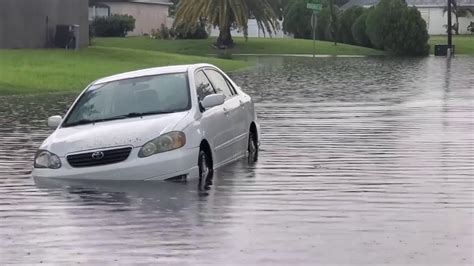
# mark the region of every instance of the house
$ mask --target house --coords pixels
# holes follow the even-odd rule
[[[248,22],[248,37],[255,38],[286,38],[290,38],[291,36],[284,33],[281,27],[274,32],[270,35],[268,32],[264,32],[263,30],[259,28],[257,21],[254,19],[249,19]],[[244,36],[243,32],[236,29],[231,30],[231,35],[235,37],[242,37]],[[216,37],[219,36],[219,29],[218,27],[214,27],[212,28],[211,29],[210,36]],[[283,21],[279,21],[279,24],[282,25]]]
[[[427,24],[428,33],[431,35],[442,35],[447,34],[447,30],[445,26],[447,23],[447,14],[443,11],[447,4],[447,0],[406,0],[407,5],[416,7]],[[351,0],[341,7],[344,10],[356,5],[365,7],[367,8],[375,5],[381,0]],[[459,34],[466,34],[470,33],[467,29],[471,21],[474,21],[474,18],[471,13],[471,17],[459,17]],[[474,8],[474,0],[456,0],[458,6]],[[455,18],[453,13],[453,23],[455,23]]]
[[[57,25],[79,25],[79,43],[80,47],[84,47],[88,45],[89,40],[88,19],[88,0],[0,0],[0,49],[33,48],[54,47],[54,38]]]
[[[147,34],[151,34],[152,30],[161,28],[161,23],[169,27],[168,17],[169,7],[173,4],[168,0],[91,0],[89,8],[89,21],[93,20],[97,17],[105,17],[113,14],[130,15],[135,18],[135,28],[132,32],[128,32],[128,36],[139,36]]]

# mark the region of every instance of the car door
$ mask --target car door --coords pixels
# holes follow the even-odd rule
[[[231,159],[241,155],[245,150],[242,149],[242,142],[246,142],[246,134],[243,133],[243,125],[245,122],[243,115],[242,108],[243,104],[240,100],[234,89],[230,86],[226,78],[218,71],[214,69],[206,69],[205,72],[208,77],[212,83],[217,93],[220,93],[226,96],[226,100],[224,106],[224,111],[227,116],[231,122],[231,126],[225,130],[227,131],[226,135],[229,136],[229,140],[227,144],[231,150]]]
[[[231,128],[231,121],[224,111],[225,107],[225,104],[213,107],[206,110],[202,110],[202,115],[200,119],[201,128],[203,131],[205,137],[210,144],[214,152],[213,157],[215,167],[217,167],[231,159],[233,153],[228,143],[231,137],[228,129]],[[205,96],[217,93],[208,78],[204,73],[203,70],[198,70],[195,74],[195,86],[199,101],[203,100]]]
[[[246,153],[248,146],[248,134],[250,129],[251,117],[250,113],[253,113],[250,103],[251,98],[247,95],[243,94],[243,95],[239,94],[238,90],[234,88],[233,83],[231,82],[224,76],[226,78],[227,84],[234,94],[235,101],[238,101],[239,107],[235,114],[235,122],[239,151],[242,153]]]

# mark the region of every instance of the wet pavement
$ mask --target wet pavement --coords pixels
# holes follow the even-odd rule
[[[76,95],[61,94],[0,97],[0,263],[113,264],[157,263],[183,265],[209,264],[222,265],[247,264],[360,265],[470,265],[474,264],[474,216],[474,57],[459,57],[449,61],[444,58],[405,59],[387,58],[254,58],[260,63],[260,68],[233,75],[235,81],[254,97],[262,128],[262,152],[255,166],[240,161],[219,170],[208,193],[198,193],[196,180],[185,183],[97,182],[91,183],[35,182],[30,176],[34,151],[50,131],[45,125],[45,117],[64,113]]]

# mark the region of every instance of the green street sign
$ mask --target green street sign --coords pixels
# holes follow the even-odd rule
[[[307,3],[307,8],[312,10],[321,11],[322,7],[322,5],[320,4],[311,3]]]
[[[322,7],[321,0],[307,0],[307,8],[313,10],[317,11],[321,11]]]

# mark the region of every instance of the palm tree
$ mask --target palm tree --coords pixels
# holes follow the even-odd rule
[[[253,17],[257,21],[259,28],[271,34],[279,27],[276,14],[268,0],[181,0],[177,8],[175,25],[183,25],[187,31],[196,27],[200,21],[204,20],[211,26],[218,26],[220,32],[216,44],[217,47],[222,48],[233,47],[234,43],[231,34],[231,29],[236,28],[242,31],[246,38],[248,33],[248,19]]]
[[[465,17],[472,16],[474,13],[474,8],[470,7],[461,6],[457,5],[456,1],[455,0],[451,0],[452,5],[451,12],[455,15],[455,19],[456,21],[452,28],[455,32],[456,35],[459,35],[459,17]],[[448,7],[446,5],[443,10],[443,14],[444,14],[448,11]]]

